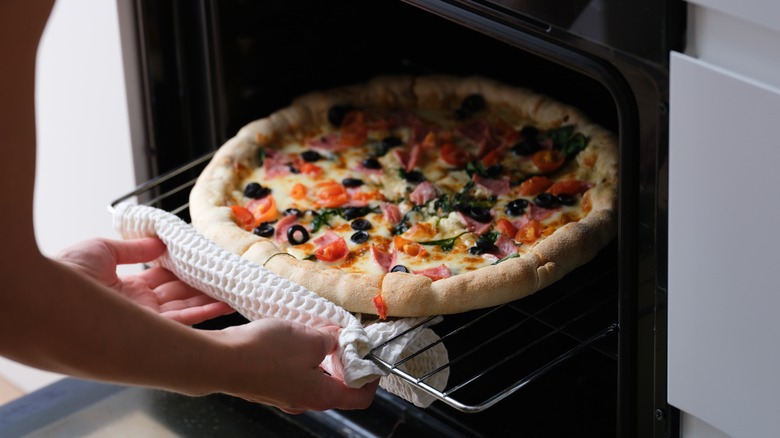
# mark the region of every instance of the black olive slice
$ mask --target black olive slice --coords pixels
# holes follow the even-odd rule
[[[263,222],[257,227],[253,231],[254,234],[263,237],[273,237],[275,230],[273,226],[270,222]]]
[[[291,225],[287,230],[287,236],[288,240],[291,244],[296,245],[302,244],[308,241],[310,236],[306,228],[299,224]]]
[[[307,162],[314,162],[318,161],[322,159],[322,155],[318,152],[314,150],[308,150],[301,153],[301,157]]]
[[[559,205],[558,197],[547,192],[543,192],[536,196],[534,202],[537,206],[543,208],[548,209],[553,208]]]
[[[573,195],[564,193],[563,193],[557,196],[557,198],[558,202],[562,205],[569,206],[575,205],[577,202],[577,197]]]
[[[505,209],[506,214],[512,216],[518,216],[523,214],[525,209],[529,204],[527,200],[521,198],[510,201],[506,204]]]
[[[376,170],[382,168],[381,163],[375,158],[368,158],[364,160],[363,159],[362,164],[363,166],[368,169],[372,169]]]
[[[409,269],[403,265],[394,265],[390,270],[390,272],[401,272],[408,273],[409,271]]]
[[[302,216],[302,212],[298,209],[294,208],[289,208],[285,210],[284,209],[283,215],[286,216],[295,215],[296,217],[300,217]]]
[[[492,219],[491,213],[489,208],[472,206],[467,209],[466,214],[476,221],[482,223],[489,223]]]
[[[354,220],[351,224],[351,228],[355,230],[362,231],[366,231],[372,228],[372,224],[367,220],[362,218],[361,218]]]
[[[363,231],[357,231],[351,235],[350,240],[355,243],[358,244],[364,243],[369,240],[369,235],[367,232]]]
[[[268,196],[271,192],[271,188],[261,186],[258,182],[251,182],[246,185],[243,192],[245,196],[254,199],[260,199]]]
[[[362,186],[364,183],[364,181],[360,179],[356,178],[344,178],[342,181],[342,185],[343,185],[348,188],[353,188]]]
[[[404,175],[404,179],[409,182],[412,183],[420,183],[426,180],[424,176],[420,171],[414,170],[413,171],[407,172]]]

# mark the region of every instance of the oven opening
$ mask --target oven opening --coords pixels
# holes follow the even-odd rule
[[[150,69],[156,76],[148,88],[149,100],[186,99],[190,109],[174,119],[164,108],[150,108],[149,122],[154,128],[149,141],[148,166],[156,177],[128,196],[176,213],[188,221],[187,198],[191,186],[211,153],[245,124],[287,106],[293,98],[307,92],[363,82],[375,76],[401,74],[479,75],[540,92],[583,111],[590,119],[619,135],[621,151],[620,235],[593,260],[546,289],[503,306],[444,317],[431,326],[446,346],[450,360],[448,384],[431,407],[421,410],[381,390],[369,411],[310,413],[288,419],[315,428],[351,424],[382,436],[387,429],[399,436],[422,431],[433,436],[516,434],[551,436],[578,434],[615,435],[619,421],[621,393],[626,376],[621,368],[624,328],[621,324],[622,289],[633,282],[622,269],[631,240],[634,217],[626,211],[626,197],[635,192],[631,164],[638,152],[632,150],[635,104],[611,69],[604,63],[519,30],[514,33],[478,25],[464,25],[458,17],[445,17],[398,1],[379,1],[368,10],[355,1],[333,2],[250,2],[236,1],[205,2],[204,24],[207,39],[190,35],[191,43],[180,45],[186,29],[162,29],[169,34],[147,42],[149,53],[161,53]],[[421,389],[432,375],[408,375],[400,363],[385,363],[378,354],[372,358]],[[151,1],[138,11],[143,20],[152,21],[172,12],[169,5]],[[194,57],[203,69],[172,75],[186,59]],[[223,402],[243,411],[265,408],[222,397]],[[231,316],[201,326],[206,329],[243,322]],[[181,50],[205,40],[200,50]],[[186,154],[171,143],[186,143]]]

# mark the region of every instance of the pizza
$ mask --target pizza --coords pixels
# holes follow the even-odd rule
[[[616,234],[618,152],[614,134],[592,122],[578,110],[528,89],[511,86],[485,77],[431,76],[377,77],[365,83],[311,93],[293,100],[290,106],[245,126],[219,149],[198,178],[190,194],[190,211],[193,227],[219,245],[309,289],[349,311],[387,318],[457,313],[509,302],[539,291],[593,258]]]

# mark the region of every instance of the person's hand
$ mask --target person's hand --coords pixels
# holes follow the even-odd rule
[[[250,401],[278,407],[285,412],[295,414],[308,410],[345,409],[362,409],[370,406],[378,385],[378,379],[358,389],[348,387],[340,380],[324,372],[319,366],[326,356],[336,351],[339,327],[316,329],[285,320],[271,319],[262,319],[247,324],[226,328],[214,334],[224,337],[232,352],[226,358],[238,358],[235,365],[240,372],[224,377],[227,381],[228,393]]]
[[[139,305],[153,310],[170,319],[189,325],[194,324],[234,312],[227,304],[215,300],[183,282],[168,270],[158,267],[147,269],[137,274],[119,277],[116,271],[118,265],[150,262],[163,254],[166,250],[164,243],[155,237],[130,240],[114,240],[99,238],[83,241],[61,252],[55,259],[100,283],[117,291]]]

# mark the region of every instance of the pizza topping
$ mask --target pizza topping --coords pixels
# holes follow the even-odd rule
[[[547,192],[544,192],[539,194],[535,197],[534,202],[537,206],[545,209],[549,209],[557,207],[559,203],[557,196]]]
[[[519,216],[523,214],[525,210],[529,203],[528,201],[522,198],[518,198],[520,199],[515,199],[507,203],[504,210],[507,215],[512,216]]]
[[[362,231],[366,231],[372,228],[372,227],[371,223],[367,220],[362,218],[361,218],[354,220],[350,225],[353,230]]]
[[[398,251],[413,257],[422,256],[426,255],[427,251],[424,249],[420,243],[404,238],[396,234],[393,239],[393,243],[395,247]]]
[[[450,277],[452,276],[452,272],[446,265],[442,264],[442,265],[436,267],[413,271],[414,274],[422,275],[429,278],[433,281],[435,281]]]
[[[262,198],[270,194],[271,190],[270,188],[261,186],[258,182],[251,182],[246,185],[243,192],[245,196],[250,198],[257,199]]]
[[[364,183],[364,181],[360,179],[356,178],[344,178],[342,181],[342,185],[343,185],[348,188],[354,188],[362,186]]]
[[[528,244],[533,243],[541,237],[542,233],[542,228],[541,223],[533,219],[529,221],[519,229],[515,237],[516,241]]]
[[[421,182],[409,196],[409,198],[414,204],[419,205],[423,205],[432,200],[437,198],[438,194],[435,186],[427,181]]]
[[[452,110],[402,110],[386,112],[344,104],[333,105],[328,111],[330,126],[282,146],[260,148],[261,167],[245,178],[244,198],[236,203],[247,210],[233,212],[236,224],[263,237],[270,237],[297,257],[328,262],[351,272],[409,272],[440,279],[515,256],[524,244],[533,243],[565,223],[585,216],[591,205],[578,199],[594,185],[570,170],[562,181],[557,172],[588,143],[572,124],[544,130],[523,121],[504,119],[507,114],[484,112],[488,104],[480,94],[464,97],[453,116]],[[273,179],[274,194],[257,182]]]
[[[509,178],[494,178],[484,177],[476,173],[472,178],[478,186],[494,195],[507,195],[510,191]],[[493,173],[500,172],[501,168],[498,167],[486,169],[486,173]]]
[[[519,187],[519,194],[523,196],[535,196],[540,193],[546,190],[551,186],[552,186],[553,182],[549,177],[545,176],[532,176],[532,177],[522,182]]]
[[[350,240],[354,243],[359,244],[365,243],[369,239],[369,235],[367,232],[363,231],[357,231],[350,236]]]
[[[254,216],[251,211],[244,207],[236,205],[230,207],[237,225],[243,229],[248,231],[252,230],[255,226],[255,220]]]
[[[373,302],[377,312],[378,317],[383,320],[387,318],[387,308],[382,297],[380,293],[373,298]]]
[[[327,262],[334,262],[346,258],[349,254],[349,250],[345,241],[342,237],[338,236],[335,232],[328,230],[325,234],[314,240],[314,244],[320,246],[314,251],[314,256],[319,260]]]
[[[532,161],[542,173],[550,173],[556,171],[564,164],[566,156],[560,151],[553,149],[544,149],[539,151],[538,151],[532,155]]]
[[[314,162],[318,161],[322,159],[322,155],[318,152],[314,150],[307,150],[301,153],[301,155],[304,161],[309,162]]]

